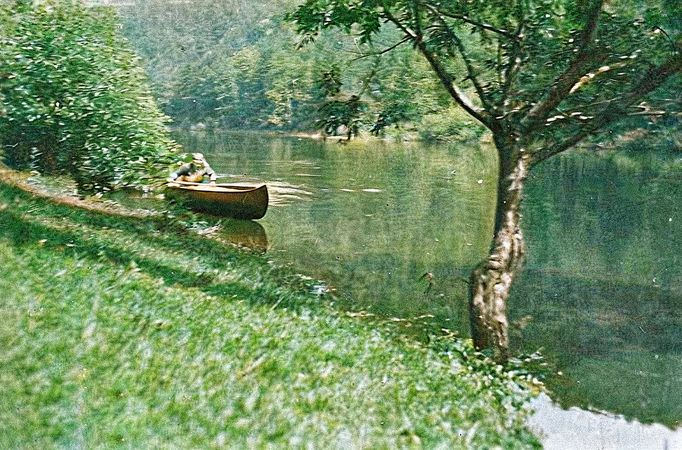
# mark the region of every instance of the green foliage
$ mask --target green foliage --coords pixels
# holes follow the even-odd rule
[[[682,44],[679,25],[679,5],[669,1],[620,0],[615,2],[548,0],[442,2],[438,1],[378,0],[306,0],[289,18],[307,43],[320,38],[322,31],[335,28],[356,35],[361,42],[374,42],[387,30],[397,30],[429,60],[444,86],[458,86],[451,93],[452,98],[500,137],[498,141],[521,142],[525,148],[548,146],[567,140],[567,146],[575,139],[600,131],[630,113],[637,102],[643,101],[654,104],[663,92],[678,99],[680,90],[679,61]],[[669,98],[665,104],[670,112],[680,109]],[[652,91],[662,83],[659,79],[668,80],[657,93]],[[462,100],[466,94],[472,101]]]
[[[173,117],[178,125],[186,127],[200,124],[210,127],[243,128],[283,127],[294,119],[296,103],[304,100],[306,94],[300,90],[308,84],[307,63],[296,60],[293,42],[287,57],[282,56],[280,50],[286,49],[293,35],[282,32],[275,11],[283,9],[282,2],[260,2],[260,10],[247,3],[235,0],[208,1],[201,0],[189,3],[158,1],[138,2],[122,7],[120,11],[125,33],[143,58],[153,84],[153,89],[167,113]]]
[[[202,124],[209,128],[248,129],[313,130],[333,129],[348,122],[337,113],[352,96],[358,96],[363,105],[352,125],[360,131],[374,130],[379,135],[391,127],[407,123],[418,125],[424,115],[436,111],[435,105],[443,102],[445,93],[434,81],[427,65],[406,46],[380,57],[378,53],[400,40],[395,30],[385,29],[372,42],[362,43],[340,32],[332,32],[301,48],[300,39],[284,19],[284,12],[293,9],[297,2],[290,0],[271,2],[262,0],[246,3],[233,0],[204,1],[188,3],[149,0],[120,7],[124,31],[144,59],[155,91],[166,111],[182,128]]]
[[[486,129],[476,122],[460,108],[456,106],[451,106],[443,109],[440,113],[426,115],[422,120],[422,125],[419,130],[420,137],[426,141],[438,141],[451,139],[453,137],[461,141],[469,141],[474,142],[481,138]]]
[[[579,37],[589,2],[569,2],[564,0],[444,2],[317,0],[302,3],[292,0],[242,2],[238,0],[204,0],[188,3],[151,0],[119,6],[125,33],[143,56],[156,94],[167,112],[183,127],[201,124],[211,127],[260,129],[313,130],[324,126],[325,118],[320,106],[333,95],[345,100],[356,94],[367,104],[360,120],[360,129],[380,135],[393,126],[413,128],[446,139],[447,127],[433,126],[432,117],[449,106],[450,98],[428,64],[404,38],[404,34],[385,14],[416,30],[415,4],[419,14],[426,47],[442,60],[447,73],[480,108],[485,106],[478,96],[478,89],[494,109],[492,117],[501,117],[518,127],[522,118],[543,95],[580,48]],[[680,6],[669,0],[620,0],[605,6],[599,40],[610,59],[586,67],[586,75],[606,64],[613,68],[589,79],[579,91],[549,117],[564,115],[539,133],[536,141],[551,142],[576,132],[588,118],[610,97],[644,75],[649,65],[669,55],[679,30],[675,18]],[[326,94],[320,76],[336,66],[335,79],[325,80],[339,85],[339,92]],[[283,20],[285,11],[292,11],[288,17],[301,35],[297,36],[289,22]],[[593,100],[590,112],[578,107],[587,99]],[[677,96],[674,84],[669,83],[665,93]],[[462,45],[470,68],[459,53],[458,44]],[[617,64],[626,61],[629,69],[620,70]],[[640,117],[639,125],[646,124],[647,117]],[[472,80],[481,80],[477,90]],[[510,37],[517,34],[524,37],[519,40]]]
[[[337,95],[341,92],[341,88],[343,83],[341,80],[341,72],[338,65],[334,64],[327,70],[321,71],[315,81],[317,87],[325,97]]]
[[[86,8],[78,2],[53,0],[35,4],[28,2],[0,7],[0,94],[3,101],[3,110],[0,116],[0,134],[5,158],[10,165],[19,168],[31,168],[47,173],[65,173],[73,176],[82,191],[98,191],[145,184],[165,170],[171,153],[177,146],[169,139],[165,125],[166,118],[159,111],[147,87],[146,78],[137,58],[117,31],[118,23],[113,10],[102,8]]]
[[[350,98],[342,100],[336,99],[332,99],[323,103],[319,110],[321,127],[325,133],[335,135],[339,130],[343,130],[349,140],[352,135],[357,135],[360,128],[361,120],[361,115],[365,107],[365,103],[361,102],[359,96],[353,95]]]

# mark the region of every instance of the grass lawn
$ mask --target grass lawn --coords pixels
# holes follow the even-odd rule
[[[0,448],[195,448],[199,447],[266,448],[526,448],[540,445],[523,424],[527,396],[522,377],[474,356],[466,342],[438,339],[426,344],[400,334],[394,325],[351,316],[330,306],[327,297],[312,294],[311,282],[268,263],[266,256],[245,253],[163,220],[108,216],[39,199],[8,185],[0,185]]]

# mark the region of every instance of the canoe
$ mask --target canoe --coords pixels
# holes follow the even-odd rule
[[[268,205],[268,191],[266,185],[250,186],[223,184],[208,184],[178,181],[170,181],[167,185],[170,194],[185,201],[188,207],[196,211],[224,217],[230,217],[242,219],[260,219],[265,215]]]

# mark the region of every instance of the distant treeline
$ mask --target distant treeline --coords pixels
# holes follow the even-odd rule
[[[145,62],[156,95],[166,113],[171,116],[178,127],[206,126],[210,128],[326,131],[331,134],[364,131],[376,134],[421,134],[422,138],[458,137],[477,138],[483,131],[470,118],[451,104],[424,61],[408,46],[399,45],[394,51],[379,54],[401,41],[398,33],[386,32],[370,46],[339,33],[327,35],[303,46],[285,17],[286,11],[292,11],[297,2],[290,0],[244,2],[240,0],[201,0],[190,2],[169,2],[165,0],[119,3],[124,32]]]
[[[164,111],[173,118],[176,127],[194,127],[324,132],[331,134],[351,134],[361,131],[382,135],[419,137],[426,140],[449,139],[477,139],[483,132],[483,128],[451,102],[425,62],[409,45],[401,44],[399,32],[388,29],[369,45],[340,33],[326,32],[315,41],[303,46],[284,16],[297,6],[297,0],[201,0],[191,1],[146,0],[118,3],[125,34],[142,57],[152,81],[153,89]],[[637,126],[657,133],[662,142],[678,147],[679,139],[669,130],[679,128],[679,117],[658,118],[651,122],[648,117],[639,117]],[[673,103],[681,100],[679,92],[664,93]],[[465,67],[452,67],[453,72],[466,78]]]

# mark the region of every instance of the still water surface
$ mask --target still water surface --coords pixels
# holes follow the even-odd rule
[[[529,180],[526,194],[524,224],[528,244],[526,265],[513,290],[509,308],[513,324],[512,343],[516,350],[531,352],[539,349],[560,374],[546,381],[554,399],[562,405],[609,411],[645,422],[660,422],[672,427],[682,424],[682,188],[680,162],[663,170],[653,161],[568,155],[543,164]],[[346,145],[297,139],[228,134],[178,134],[177,139],[188,149],[204,152],[224,181],[257,180],[268,183],[273,198],[267,216],[259,222],[257,242],[266,247],[270,258],[330,284],[342,307],[407,320],[416,326],[443,327],[468,335],[465,276],[486,253],[491,238],[496,163],[489,149],[461,145],[439,146],[353,143]],[[421,276],[427,272],[433,274],[432,284]]]

